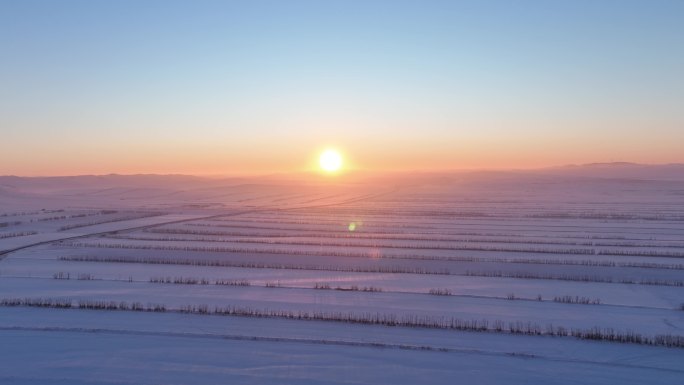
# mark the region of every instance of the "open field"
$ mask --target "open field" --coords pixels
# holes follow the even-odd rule
[[[684,385],[684,0],[639,1],[381,0],[132,0],[100,1],[0,0],[0,385]]]
[[[166,384],[246,382],[253,383],[411,383],[452,384],[456,378],[475,383],[621,384],[680,383],[684,368],[684,182],[572,177],[548,175],[468,174],[437,177],[419,176],[410,184],[389,180],[304,184],[287,181],[258,182],[158,181],[153,186],[129,181],[72,184],[62,181],[0,190],[0,375],[0,381],[15,383],[162,383]]]

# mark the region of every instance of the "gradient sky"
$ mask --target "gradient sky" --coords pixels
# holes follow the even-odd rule
[[[0,0],[0,174],[53,175],[96,173],[153,173],[237,174],[303,170],[310,167],[320,149],[337,146],[354,167],[370,169],[524,168],[575,163],[626,161],[649,163],[684,162],[684,0],[450,1],[67,1]]]

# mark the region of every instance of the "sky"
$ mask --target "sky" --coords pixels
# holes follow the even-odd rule
[[[684,0],[456,1],[352,1],[169,1],[63,1],[0,0],[0,175],[64,175],[120,173],[174,173],[218,175],[305,171],[313,168],[318,154],[327,147],[340,150],[349,169],[388,170],[509,169],[598,162],[684,163]]]

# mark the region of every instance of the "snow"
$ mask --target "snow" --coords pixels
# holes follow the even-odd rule
[[[260,383],[325,384],[332,383],[391,384],[431,383],[609,384],[680,383],[683,376],[684,349],[547,336],[518,335],[491,329],[495,320],[584,330],[596,327],[651,337],[662,334],[684,336],[684,285],[684,221],[681,196],[684,183],[504,174],[500,175],[420,176],[415,184],[361,180],[349,184],[307,183],[277,179],[216,181],[179,177],[133,178],[10,179],[0,198],[0,235],[25,232],[32,235],[0,237],[0,260],[0,299],[56,299],[104,301],[166,305],[167,313],[0,306],[0,383],[35,384],[111,384]],[[419,327],[397,327],[339,322],[180,313],[184,306],[202,306],[278,311],[441,320],[452,318],[490,322],[486,333]],[[149,282],[162,277],[207,279],[209,284],[177,284]],[[71,257],[134,258],[138,263],[67,260]],[[553,300],[563,296],[597,300],[599,304],[568,304]],[[246,280],[250,286],[214,285],[216,280]],[[374,288],[381,292],[351,291],[352,286]],[[451,295],[430,295],[436,289],[448,291]],[[200,265],[219,261],[223,266]],[[562,279],[588,277],[587,281]],[[329,284],[329,290],[313,288]]]
[[[202,317],[173,314],[146,314],[68,310],[22,309],[0,309],[0,329],[8,353],[0,363],[0,379],[34,383],[139,383],[142,377],[146,383],[182,384],[187,383],[219,384],[229,382],[280,383],[418,383],[451,384],[455,380],[488,384],[505,383],[597,384],[614,383],[632,384],[649,383],[656,377],[661,384],[677,384],[682,376],[681,364],[684,354],[681,350],[569,340],[563,342],[563,349],[555,338],[534,337],[350,325],[331,325],[326,323],[232,317]],[[39,363],[28,368],[25,364],[26,360]]]

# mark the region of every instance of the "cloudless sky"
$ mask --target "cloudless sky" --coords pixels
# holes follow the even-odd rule
[[[225,174],[297,171],[309,168],[317,153],[328,146],[340,149],[353,167],[371,169],[525,168],[574,163],[629,161],[648,163],[684,162],[684,0],[454,1],[256,1],[67,1],[0,0],[0,174],[43,175],[98,173],[174,173]]]

